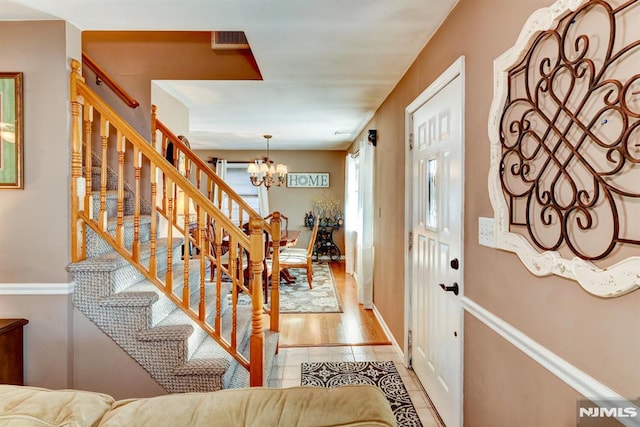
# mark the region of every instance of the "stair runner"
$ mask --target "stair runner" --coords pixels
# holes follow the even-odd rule
[[[67,270],[73,274],[75,285],[73,296],[74,305],[145,369],[169,393],[214,391],[219,389],[247,387],[249,383],[249,372],[211,338],[206,332],[135,268],[92,230],[87,226],[86,260],[68,265]],[[248,358],[251,329],[251,305],[237,305],[238,348],[243,355]],[[173,287],[176,294],[181,296],[184,283],[184,262],[181,258],[183,239],[173,239]],[[232,324],[232,312],[228,296],[231,291],[231,284],[223,281],[221,302],[222,334],[229,343]],[[268,384],[277,346],[278,334],[265,330],[264,386]],[[149,214],[140,217],[141,264],[148,266],[150,251],[149,241],[151,219]],[[133,238],[132,193],[126,188],[124,227],[125,245],[130,248]],[[200,278],[196,260],[189,274],[190,304],[196,311],[200,300],[199,282]],[[117,204],[117,191],[107,191],[107,213],[109,233],[115,236]],[[156,242],[158,276],[162,278],[166,269],[168,240],[159,238]],[[206,286],[207,322],[213,325],[216,313],[216,286],[211,283]],[[99,212],[99,197],[94,197],[93,212]],[[115,172],[110,171],[109,187],[113,189]]]

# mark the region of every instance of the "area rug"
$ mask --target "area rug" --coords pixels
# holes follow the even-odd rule
[[[342,312],[341,306],[338,298],[334,280],[329,263],[313,263],[313,272],[312,289],[309,288],[306,277],[306,269],[289,268],[289,272],[296,279],[294,283],[288,284],[283,281],[280,284],[280,313],[338,313]]]
[[[288,284],[283,281],[280,282],[280,313],[342,313],[342,310],[335,286],[335,282],[329,264],[325,263],[313,263],[314,272],[312,282],[313,289],[309,288],[306,277],[306,269],[289,268],[290,274],[296,279],[294,283]],[[250,304],[251,300],[247,295],[240,294],[238,300],[238,304]],[[231,294],[227,295],[229,304],[231,300]],[[270,303],[265,305],[269,307]]]
[[[302,376],[301,385],[332,388],[343,385],[364,384],[376,385],[386,396],[394,413],[398,426],[422,426],[420,420],[402,380],[393,362],[389,361],[373,361],[369,362],[322,362],[302,363]]]

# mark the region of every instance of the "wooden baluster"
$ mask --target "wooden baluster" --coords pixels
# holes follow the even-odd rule
[[[167,265],[165,281],[167,291],[171,293],[173,292],[173,237],[174,211],[173,207],[174,201],[173,196],[174,192],[172,187],[174,185],[170,178],[166,178],[166,183],[167,189],[165,189],[165,194],[168,194],[167,201],[167,218],[168,222],[167,227]]]
[[[272,263],[271,290],[270,321],[270,330],[275,331],[279,331],[279,284],[280,280],[279,251],[279,244],[281,236],[281,218],[280,213],[277,211],[272,214],[270,222],[272,233],[271,237],[273,245]]]
[[[101,157],[100,190],[100,203],[98,219],[98,223],[100,230],[105,231],[106,233],[107,225],[106,200],[107,192],[107,153],[109,133],[109,123],[102,114],[100,118]]]
[[[186,192],[182,191],[183,206],[181,206],[183,212],[178,212],[178,215],[181,215],[183,219],[183,226],[184,240],[182,253],[183,263],[183,278],[184,276],[182,299],[183,306],[188,309],[190,306],[190,282],[189,284],[190,270],[191,240],[190,233],[190,225],[189,210],[190,198]]]
[[[141,172],[142,154],[137,147],[134,146],[133,156],[134,166],[134,183],[135,187],[134,194],[134,233],[132,251],[134,261],[138,263],[140,262],[140,205],[141,197],[140,199],[141,185],[140,181],[141,177]]]
[[[232,325],[231,330],[230,343],[233,350],[237,350],[237,318],[238,296],[238,281],[242,280],[242,264],[238,264],[235,255],[232,259],[230,253],[230,264],[232,268],[230,272],[233,278],[232,281]],[[237,254],[238,245],[234,243],[234,252]]]
[[[86,253],[84,241],[86,233],[86,226],[83,221],[80,225],[79,216],[79,204],[80,192],[82,185],[82,137],[80,125],[80,115],[82,107],[81,100],[78,94],[77,82],[84,81],[80,73],[80,63],[76,60],[71,60],[70,88],[71,110],[72,115],[71,146],[71,256],[71,261],[76,262],[82,259],[86,258]]]
[[[125,139],[120,130],[118,128],[117,133],[117,146],[118,168],[117,197],[117,215],[116,238],[116,242],[120,248],[124,248],[124,224],[123,220],[124,216],[124,167],[125,145]]]
[[[210,201],[215,204],[215,200],[213,198],[214,195],[213,190],[213,182],[211,178],[212,177],[207,177],[207,196]]]
[[[196,186],[199,191],[200,191],[201,178],[201,171],[199,168],[196,173]],[[201,238],[200,233],[197,233],[196,238],[196,245],[200,248],[200,252],[202,252],[202,244],[203,240]],[[200,218],[200,214],[203,209],[202,210],[199,204],[196,207],[196,212],[198,220],[199,222]],[[199,227],[200,223],[199,225],[198,223],[198,229]]]
[[[86,188],[84,202],[84,211],[86,216],[93,219],[92,206],[92,143],[92,133],[93,111],[93,106],[87,106],[83,111],[84,133],[85,166],[85,178]]]
[[[157,151],[157,107],[154,103],[151,106],[151,144]]]
[[[252,218],[249,223],[250,235],[250,240],[249,244],[251,277],[250,275],[252,300],[252,330],[250,340],[250,387],[263,386],[264,344],[263,319],[262,273],[263,269],[264,251],[264,238],[262,228],[262,218]]]
[[[183,153],[183,155],[185,160],[184,164],[185,170],[185,177],[190,180],[191,178],[191,161],[187,155]]]
[[[204,322],[206,318],[206,300],[205,302],[206,294],[205,284],[206,264],[206,253],[202,244],[200,244],[199,262],[200,270],[200,288],[199,317],[200,321]],[[197,211],[197,219],[198,241],[199,243],[205,242],[205,214],[203,209],[198,205],[196,209]]]
[[[219,209],[222,210],[223,197],[222,188],[219,186],[217,186],[217,204]]]
[[[214,327],[219,334],[221,334],[221,314],[222,306],[221,302],[222,288],[221,281],[222,283],[222,265],[221,261],[222,255],[222,235],[223,237],[222,227],[216,225],[214,232],[215,247],[216,277],[215,275],[217,297],[216,302],[216,314]],[[229,263],[228,267],[230,274],[235,266],[235,255],[234,257],[235,249],[233,239],[229,235]],[[232,288],[233,286],[233,273],[232,276]]]
[[[151,162],[150,167],[151,197],[151,212],[150,249],[149,272],[153,277],[157,277],[157,260],[156,256],[157,222],[157,176],[158,170],[155,163]]]
[[[162,207],[163,212],[166,214],[168,209],[167,202],[167,188],[170,188],[167,184],[167,178],[164,172],[162,172],[162,186],[163,190]],[[161,143],[162,154],[165,159],[166,157],[166,138],[163,133]]]

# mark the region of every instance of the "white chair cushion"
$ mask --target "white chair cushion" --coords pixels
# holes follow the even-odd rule
[[[295,254],[297,255],[306,257],[307,255],[307,251],[306,249],[298,248],[286,248],[281,251],[281,257],[285,254]]]
[[[307,262],[307,258],[306,251],[304,254],[300,255],[301,254],[289,253],[281,253],[279,258],[281,265],[282,263],[291,264],[306,264]]]

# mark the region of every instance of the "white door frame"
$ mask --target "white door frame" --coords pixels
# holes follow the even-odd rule
[[[458,76],[462,79],[462,113],[461,118],[463,158],[464,162],[465,124],[465,57],[461,56],[448,68],[413,101],[405,109],[405,231],[404,259],[405,269],[405,298],[404,363],[406,367],[410,367],[409,332],[412,328],[412,313],[411,296],[412,272],[411,255],[409,251],[408,237],[412,227],[412,211],[413,185],[412,150],[410,150],[412,129],[412,116],[420,107],[445,86]],[[462,207],[461,240],[460,252],[464,255],[464,164],[461,169],[462,177],[462,197],[463,203]],[[464,374],[463,366],[461,366],[460,387],[460,398],[462,402]],[[462,350],[464,347],[464,331],[460,332],[460,343]],[[462,420],[463,405],[460,404],[460,420]],[[461,316],[464,317],[464,310],[461,310]],[[461,326],[464,325],[464,319],[461,319]],[[462,363],[465,359],[463,354]]]

